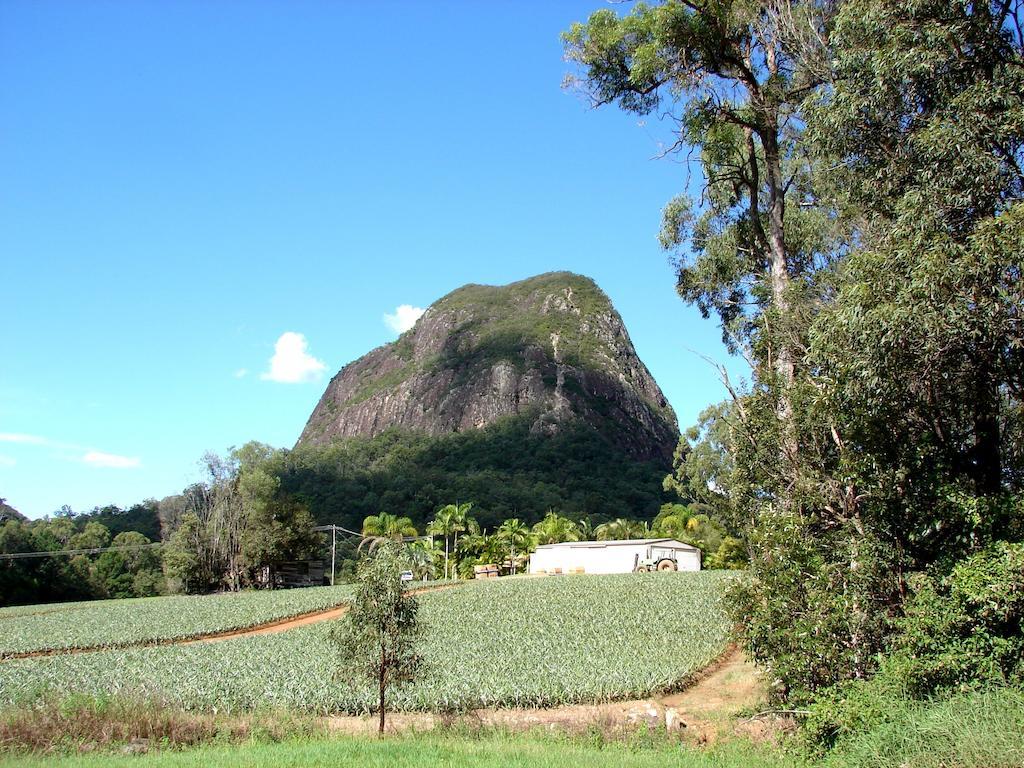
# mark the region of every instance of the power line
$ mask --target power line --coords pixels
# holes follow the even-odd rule
[[[133,551],[159,547],[161,542],[142,545],[123,545],[107,547],[31,552],[0,554],[0,560],[7,560],[46,557],[71,556],[85,554],[96,554],[111,551]]]
[[[362,536],[358,530],[349,530],[348,528],[344,528],[340,525],[318,525],[312,530],[321,530],[325,531],[334,530],[339,530],[350,536],[356,536],[361,538]]]
[[[313,527],[313,531],[319,532],[331,532],[331,585],[335,585],[337,550],[337,533],[340,531],[351,536],[357,536],[364,539],[369,538],[364,536],[361,532],[357,532],[338,525],[330,524]],[[428,537],[403,537],[402,541],[412,541]]]

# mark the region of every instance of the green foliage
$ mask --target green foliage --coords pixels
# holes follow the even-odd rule
[[[115,505],[98,507],[90,512],[75,515],[74,522],[80,526],[91,520],[104,525],[114,537],[121,533],[132,531],[140,533],[152,541],[160,540],[160,527],[157,508],[158,504],[154,499],[147,499],[123,510]]]
[[[359,529],[364,519],[383,510],[398,510],[422,529],[440,507],[460,499],[474,499],[473,515],[483,528],[493,531],[503,520],[517,516],[529,526],[540,521],[551,507],[574,519],[590,515],[599,521],[627,514],[641,518],[652,518],[666,498],[660,484],[668,467],[659,461],[642,462],[628,459],[614,443],[583,423],[569,423],[556,435],[531,434],[533,415],[524,413],[481,429],[433,437],[420,433],[391,430],[372,439],[352,438],[323,447],[304,446],[274,454],[270,469],[281,481],[280,494],[303,502],[317,520]]]
[[[569,518],[563,517],[553,510],[549,510],[544,519],[534,525],[532,531],[535,543],[541,545],[580,540],[580,533],[578,525]]]
[[[717,548],[709,553],[704,559],[702,565],[705,569],[718,570],[736,570],[746,568],[748,561],[748,553],[746,545],[740,539],[730,536],[724,536]]]
[[[503,522],[498,528],[495,535],[496,539],[502,546],[502,554],[507,557],[513,574],[517,572],[520,567],[524,567],[529,551],[536,545],[529,527],[517,518],[511,518]]]
[[[738,575],[722,572],[476,580],[420,596],[419,620],[424,630],[421,642],[422,666],[414,683],[395,689],[390,709],[444,712],[494,706],[545,706],[641,697],[675,689],[724,651],[732,625],[725,613],[723,591]],[[378,692],[369,682],[355,688],[337,684],[337,649],[329,622],[278,633],[217,643],[130,649],[7,661],[0,665],[0,701],[28,703],[53,692],[141,694],[190,709],[249,710],[272,706],[322,714],[342,711],[368,713],[376,709]],[[223,600],[228,604],[251,594],[285,599],[299,590],[173,599],[194,602]]]
[[[419,533],[408,517],[401,517],[385,512],[376,515],[371,515],[364,519],[361,530],[364,538],[385,539],[395,541],[401,541],[404,536],[415,536]]]
[[[622,540],[645,537],[651,532],[644,522],[620,518],[598,525],[594,532],[597,540]]]
[[[923,578],[907,606],[906,615],[900,622],[900,633],[891,663],[898,666],[898,673],[910,694],[919,697],[950,689],[962,689],[989,684],[1024,684],[1024,545],[1001,542],[958,563],[947,577]]]
[[[203,592],[222,587],[238,591],[245,584],[264,583],[263,573],[268,574],[272,586],[275,563],[308,558],[318,549],[319,541],[314,531],[315,522],[301,498],[282,492],[277,460],[282,453],[260,443],[250,442],[222,457],[209,452],[203,459],[209,473],[206,480],[186,488],[181,497],[180,508],[163,527],[168,539],[165,556],[168,580],[175,591]]]
[[[616,102],[623,110],[643,115],[663,112],[675,117],[680,141],[673,149],[697,148],[705,185],[698,202],[685,195],[674,199],[665,208],[660,239],[663,247],[677,253],[678,291],[685,300],[696,304],[704,315],[718,315],[726,344],[734,350],[776,346],[785,358],[799,335],[791,313],[797,293],[808,287],[818,262],[829,253],[831,223],[818,207],[809,203],[812,194],[809,167],[801,159],[799,123],[790,119],[809,90],[820,81],[816,57],[786,38],[782,16],[767,4],[732,2],[696,4],[668,0],[655,5],[640,3],[621,16],[611,9],[598,10],[584,23],[575,23],[563,36],[567,58],[581,67],[583,77],[571,77],[569,83],[582,85],[597,106]],[[813,39],[827,25],[828,6],[809,2],[786,3],[785,16]]]
[[[936,0],[692,4],[669,0],[654,6],[639,4],[623,16],[604,8],[565,35],[568,57],[582,67],[585,85],[597,104],[612,103],[635,113],[667,112],[678,120],[680,145],[697,148],[706,184],[699,204],[683,196],[668,204],[660,240],[679,255],[678,287],[683,298],[719,319],[725,339],[751,365],[750,385],[727,384],[731,402],[706,411],[680,445],[667,487],[709,507],[708,519],[741,531],[750,552],[750,580],[738,587],[732,602],[749,652],[771,671],[779,697],[810,702],[831,687],[872,676],[899,633],[911,573],[927,570],[936,578],[994,540],[1021,538],[1021,394],[1024,390],[1024,343],[1020,323],[1024,241],[1024,42],[1020,7],[1013,3],[949,3]],[[979,643],[953,654],[985,679],[982,660],[1002,670],[1002,646]],[[682,521],[670,513],[661,522],[674,531]],[[940,668],[955,676],[956,664],[944,658]],[[943,625],[956,637],[965,627]]]
[[[735,446],[745,437],[744,428],[734,403],[725,402],[710,406],[700,413],[698,423],[688,428],[681,438],[673,458],[673,471],[664,480],[665,488],[676,492],[681,498],[691,500],[707,508],[705,513],[731,531],[741,531],[749,520],[749,510],[745,502],[749,494],[743,485],[743,477],[736,464]]]
[[[436,513],[434,518],[427,527],[427,531],[432,535],[441,535],[444,539],[444,578],[449,580],[455,573],[455,567],[449,567],[449,553],[457,553],[458,537],[459,533],[475,529],[477,525],[475,520],[467,516],[474,503],[468,502],[462,504],[448,504],[440,508]],[[451,547],[449,540],[452,536]]]
[[[409,543],[406,548],[406,555],[409,562],[409,566],[415,579],[424,580],[434,580],[438,574],[438,562],[442,554],[434,540],[430,539],[420,539]]]
[[[907,605],[906,615],[900,619],[892,653],[882,662],[879,672],[872,680],[851,682],[836,689],[812,708],[806,737],[815,744],[830,746],[894,720],[893,707],[916,700],[940,699],[971,690],[1024,684],[1024,544],[999,543],[961,562],[945,577],[921,577]]]
[[[159,549],[145,547],[129,551],[0,561],[0,604],[11,605],[28,603],[113,597],[139,597],[160,594],[164,589]],[[32,521],[12,519],[0,524],[0,553],[23,553],[57,551],[67,549],[97,549],[112,546],[142,547],[150,544],[150,540],[140,533],[131,530],[118,533],[111,541],[111,532],[93,515],[71,515]]]
[[[767,668],[773,679],[773,695],[799,705],[813,699],[818,691],[855,676],[850,672],[857,669],[873,671],[877,656],[865,657],[866,649],[884,637],[889,616],[882,606],[870,603],[876,594],[886,594],[896,577],[885,565],[886,546],[862,537],[850,537],[850,530],[838,529],[827,534],[816,520],[790,512],[772,510],[763,512],[757,528],[750,533],[748,544],[751,555],[747,579],[738,583],[731,595],[731,613],[742,629],[742,642],[750,657]]]
[[[696,546],[703,552],[703,568],[734,570],[744,568],[747,561],[746,548],[741,540],[728,534],[725,527],[710,517],[708,513],[714,514],[715,510],[707,505],[693,503],[688,506],[680,504],[664,504],[647,532],[641,532],[652,537],[671,538]]]
[[[151,597],[163,593],[163,577],[160,554],[156,549],[148,547],[150,540],[142,534],[134,531],[126,531],[115,536],[111,544],[115,547],[132,547],[137,549],[103,552],[97,559],[94,567],[95,577],[102,586],[102,591],[105,596],[112,598]]]
[[[854,201],[891,220],[912,216],[920,233],[969,232],[972,224],[1005,210],[1024,190],[1020,154],[1024,132],[1024,73],[1020,67],[1022,43],[1020,9],[1009,3],[977,3],[918,0],[891,4],[883,0],[848,0],[841,5],[832,33],[834,75],[831,88],[823,92],[809,115],[814,143],[822,154],[844,161],[834,167],[836,179]]]
[[[195,511],[189,511],[181,519],[164,548],[164,565],[167,578],[172,592],[191,593],[208,589],[215,579],[214,575],[201,555],[209,550],[208,537]]]
[[[384,733],[387,692],[400,684],[412,682],[421,661],[415,647],[421,632],[417,618],[418,604],[416,597],[407,594],[400,579],[400,574],[408,564],[400,545],[388,541],[360,563],[353,605],[335,635],[342,667],[352,685],[368,682],[378,688],[379,733]]]

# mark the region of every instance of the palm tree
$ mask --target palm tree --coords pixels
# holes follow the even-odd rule
[[[532,539],[530,528],[515,517],[504,521],[497,531],[496,536],[498,540],[509,546],[513,575],[516,571],[516,550],[529,550]]]
[[[693,505],[687,506],[676,503],[663,505],[652,526],[655,535],[679,539],[695,529],[698,524],[694,522],[695,514],[693,510]]]
[[[436,578],[436,552],[433,539],[419,539],[409,543],[406,549],[409,561],[415,578],[426,580]]]
[[[624,540],[638,537],[642,537],[649,533],[649,529],[646,523],[619,518],[610,522],[599,525],[594,532],[598,540]]]
[[[533,531],[537,544],[552,544],[580,540],[579,529],[576,523],[568,518],[560,516],[553,510],[549,510],[544,519],[533,526]]]
[[[578,522],[576,524],[578,529],[580,541],[590,541],[595,539],[595,528],[589,516],[583,518]]]
[[[465,529],[458,545],[453,547],[452,552],[454,558],[458,560],[479,555],[481,551],[486,538],[483,534],[477,521],[473,518],[467,518]]]
[[[409,517],[400,517],[384,512],[366,517],[363,522],[362,531],[363,539],[360,546],[367,544],[370,551],[384,541],[396,541],[401,542],[404,537],[417,535],[417,530]]]
[[[449,579],[449,537],[454,534],[453,550],[458,542],[458,532],[467,530],[468,520],[467,514],[472,507],[472,501],[461,504],[449,504],[438,510],[433,521],[428,526],[427,531],[432,534],[444,536],[445,542],[445,579]]]
[[[505,547],[496,535],[487,535],[486,531],[481,529],[476,520],[469,518],[467,522],[467,529],[459,540],[459,546],[456,555],[460,559],[459,567],[467,578],[473,575],[472,566],[497,563],[504,559]]]
[[[661,517],[654,523],[653,530],[657,536],[678,539],[688,530],[688,523],[682,515],[674,514]]]

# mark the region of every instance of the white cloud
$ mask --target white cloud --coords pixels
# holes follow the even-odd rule
[[[383,319],[384,323],[394,332],[400,334],[412,328],[416,322],[426,311],[422,308],[416,307],[406,304],[397,307],[393,314],[384,314]]]
[[[46,445],[50,442],[45,438],[33,435],[17,433],[0,433],[0,442],[40,445]]]
[[[0,443],[10,443],[39,446],[55,449],[54,458],[67,461],[80,462],[96,467],[113,468],[133,468],[141,466],[141,460],[136,457],[128,457],[96,450],[82,445],[55,440],[39,436],[21,433],[0,433]],[[15,466],[16,460],[12,457],[0,454],[0,466]]]
[[[243,378],[249,373],[248,369],[244,368],[240,368],[234,372],[233,376],[238,379]]]
[[[82,461],[88,464],[96,467],[111,468],[135,468],[141,466],[141,460],[136,457],[128,457],[92,450],[85,453],[82,457]]]
[[[318,380],[327,368],[327,364],[308,353],[308,342],[303,334],[289,331],[282,334],[275,344],[275,351],[270,361],[270,370],[261,374],[261,379],[284,383],[300,383]]]

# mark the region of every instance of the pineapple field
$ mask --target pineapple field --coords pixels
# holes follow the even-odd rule
[[[470,582],[419,596],[423,665],[415,682],[395,689],[388,708],[403,711],[455,712],[484,707],[540,707],[641,697],[676,689],[720,655],[728,644],[729,628],[722,597],[736,573],[713,572],[505,579]],[[0,661],[0,703],[25,704],[58,694],[116,695],[156,701],[195,710],[248,711],[274,706],[317,714],[370,712],[375,697],[371,689],[350,685],[340,671],[332,636],[335,620],[281,632],[207,644],[128,647]],[[0,624],[46,620],[53,637],[18,638],[7,628],[2,636],[5,651],[49,644],[51,648],[114,646],[139,638],[195,637],[202,629],[256,624],[256,617],[305,613],[315,604],[330,606],[346,600],[345,586],[274,593],[267,603],[219,622],[183,610],[180,598],[156,598],[142,605],[161,618],[149,631],[120,624],[126,608],[91,603],[35,617],[25,608],[0,616]],[[223,602],[226,610],[238,596],[194,599]],[[168,601],[165,615],[152,607]]]

